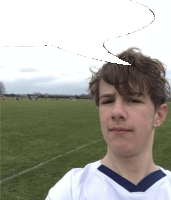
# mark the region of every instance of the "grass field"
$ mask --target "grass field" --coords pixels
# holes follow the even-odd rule
[[[19,101],[14,98],[8,98],[3,102],[1,97],[0,101],[1,127],[1,200],[43,200],[47,195],[50,188],[70,170],[73,168],[83,167],[89,163],[103,158],[106,154],[107,147],[101,132],[99,116],[97,108],[91,100],[79,100],[73,101],[62,99],[51,101],[30,101],[25,98]],[[171,158],[170,154],[171,150],[171,133],[170,129],[171,115],[171,102],[167,102],[169,108],[169,112],[166,120],[162,126],[156,129],[153,152],[155,165],[156,164],[163,167],[163,168],[171,170]],[[32,169],[19,175],[18,174],[28,169]]]

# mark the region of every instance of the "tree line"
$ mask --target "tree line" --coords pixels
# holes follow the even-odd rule
[[[16,94],[5,94],[2,96],[9,97],[16,97],[29,98],[35,96],[37,96],[39,98],[56,98],[61,99],[59,98],[66,99],[70,99],[70,97],[75,97],[75,99],[91,99],[90,95],[49,95],[51,94],[47,95],[45,95],[41,94],[43,95],[28,94],[27,95],[27,96],[20,95]]]

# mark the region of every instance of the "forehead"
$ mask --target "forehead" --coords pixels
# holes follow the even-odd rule
[[[117,93],[117,91],[115,87],[114,86],[107,83],[102,79],[100,82],[99,89],[99,95],[100,97],[105,94],[112,94]],[[134,90],[139,91],[137,86],[134,85],[130,83],[129,84]],[[141,96],[145,98],[146,95]]]
[[[107,92],[112,92],[116,90],[114,86],[107,83],[102,79],[103,80],[100,80],[99,90],[99,94],[101,95],[105,92],[106,92],[109,93]]]

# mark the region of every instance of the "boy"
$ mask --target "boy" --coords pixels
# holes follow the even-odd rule
[[[89,90],[91,95],[94,100],[99,112],[102,133],[108,147],[106,156],[103,159],[87,165],[83,168],[77,168],[70,171],[50,190],[46,200],[122,200],[126,199],[133,200],[171,200],[171,172],[156,165],[153,161],[152,151],[155,129],[161,125],[165,120],[168,112],[168,107],[165,103],[170,94],[171,89],[169,83],[165,77],[165,70],[162,63],[158,60],[145,56],[140,52],[136,52],[137,48],[131,48],[126,51],[116,56],[132,65],[123,65],[108,63],[104,64],[97,73],[93,72],[89,86]]]

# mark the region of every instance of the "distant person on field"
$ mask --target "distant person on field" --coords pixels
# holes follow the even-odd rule
[[[107,152],[104,158],[88,164],[83,168],[73,168],[63,176],[49,192],[45,200],[129,200],[171,200],[171,171],[165,169],[155,164],[153,160],[153,145],[155,129],[163,124],[167,116],[168,111],[168,107],[166,103],[167,97],[171,95],[171,87],[165,76],[165,69],[163,64],[158,60],[142,54],[139,48],[130,48],[116,56],[132,65],[125,65],[106,62],[96,73],[90,70],[93,74],[89,83],[89,91],[98,109],[102,133],[107,146]],[[160,134],[166,134],[161,132]]]
[[[5,101],[5,96],[3,96],[3,101]]]

